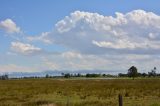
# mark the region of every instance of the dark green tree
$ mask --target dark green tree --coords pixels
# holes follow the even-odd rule
[[[156,69],[158,68],[154,67],[151,71],[152,72],[148,72],[148,76],[151,77],[151,76],[155,77],[157,74],[156,73]]]
[[[64,76],[64,78],[70,78],[72,75],[70,73],[66,73]]]
[[[6,80],[9,79],[8,75],[7,74],[0,76],[1,81],[2,80]]]
[[[137,78],[138,72],[138,71],[136,67],[134,66],[133,66],[129,68],[128,71],[128,76],[133,78],[133,81],[136,76]]]
[[[49,78],[49,74],[45,74],[47,75],[44,77]]]

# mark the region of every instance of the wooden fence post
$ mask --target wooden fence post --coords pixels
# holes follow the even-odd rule
[[[67,106],[71,105],[69,104],[70,100],[69,102],[69,97],[67,98],[67,102],[66,106]]]
[[[118,97],[119,99],[119,106],[123,106],[122,94],[121,96],[120,93]]]

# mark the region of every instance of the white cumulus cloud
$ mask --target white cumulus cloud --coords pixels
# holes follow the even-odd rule
[[[34,46],[30,44],[26,44],[21,42],[12,42],[11,45],[12,52],[13,51],[17,53],[24,54],[22,55],[27,55],[39,53],[43,50],[42,49]]]
[[[94,54],[101,53],[117,53],[118,51],[122,53],[131,53],[135,54],[138,53],[142,54],[144,53],[148,54],[153,53],[157,53],[160,49],[159,44],[160,46],[160,16],[155,14],[151,12],[147,12],[143,10],[135,10],[124,14],[124,13],[115,12],[116,16],[115,17],[111,16],[106,16],[95,13],[76,11],[67,16],[62,20],[58,21],[55,27],[54,31],[53,31],[46,36],[49,36],[53,38],[50,41],[56,44],[59,44],[76,51],[83,53]]]
[[[49,39],[48,34],[50,34],[50,32],[45,32],[40,35],[38,36],[29,36],[26,38],[28,41],[32,41],[32,42],[36,41],[40,41],[47,44],[52,44],[52,42],[50,38]]]
[[[0,22],[0,29],[1,29],[7,32],[8,33],[12,34],[13,33],[20,33],[21,32],[20,27],[17,26],[15,22],[11,19],[7,19]]]

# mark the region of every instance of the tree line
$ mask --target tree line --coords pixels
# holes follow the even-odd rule
[[[132,66],[127,70],[129,71],[125,74],[121,73],[118,74],[118,76],[109,74],[98,74],[92,73],[94,74],[87,73],[89,74],[81,75],[79,72],[78,74],[62,73],[62,75],[64,78],[77,77],[87,77],[85,78],[94,77],[129,77],[133,79],[135,79],[137,77],[160,77],[160,74],[158,73],[156,73],[157,68],[155,67],[150,71],[147,73],[142,73],[138,72],[138,71],[137,67],[133,66]]]
[[[146,73],[142,73],[138,72],[138,71],[137,67],[133,66],[132,66],[128,69],[128,73],[127,74],[119,73],[118,76],[121,77],[132,77],[134,79],[136,77],[160,77],[160,74],[158,73],[156,73],[157,68],[155,66],[153,69],[152,68],[150,72]]]
[[[84,74],[76,73],[78,74],[74,73],[76,74],[68,73],[61,73],[62,77],[66,78],[75,77],[84,77],[88,78],[95,77],[117,77],[115,75],[107,74],[102,74],[90,73]]]
[[[109,77],[107,78],[115,77],[113,78],[118,77],[129,77],[133,79],[135,79],[137,77],[160,77],[160,73],[155,72],[157,71],[157,68],[155,67],[150,71],[147,73],[142,73],[138,72],[138,71],[137,67],[133,66],[132,66],[128,69],[127,73],[123,74],[125,73],[119,73],[118,75],[106,74],[89,73],[86,74],[74,73],[75,74],[71,73],[61,73],[61,75],[59,76],[54,76],[47,74],[43,77],[42,76],[40,77],[36,76],[26,77],[17,78],[19,79],[23,79],[34,78],[34,79],[39,78],[65,78],[80,77],[92,78],[101,77]],[[5,80],[9,79],[8,75],[6,73],[5,75],[1,75],[0,78],[0,80]],[[14,79],[13,77],[12,79]]]

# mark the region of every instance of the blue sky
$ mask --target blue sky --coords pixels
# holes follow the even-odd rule
[[[160,13],[159,9],[160,5],[158,0],[146,1],[148,0],[125,0],[121,1],[113,0],[89,0],[85,1],[79,0],[72,0],[68,1],[64,0],[33,0],[35,1],[27,0],[0,0],[0,65],[0,73],[9,72],[30,72],[50,70],[70,70],[74,71],[79,70],[98,70],[111,71],[124,72],[132,65],[136,65],[141,72],[146,72],[151,70],[155,65],[158,70],[159,59],[160,55],[158,53],[160,50],[159,44],[160,34],[159,28],[160,24],[160,19],[159,17]],[[96,62],[100,62],[102,64],[97,64]]]

